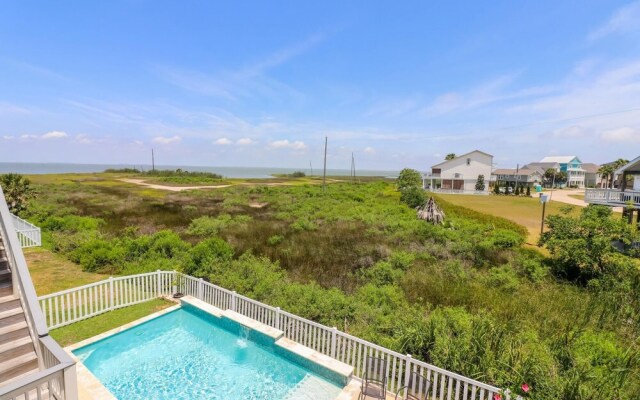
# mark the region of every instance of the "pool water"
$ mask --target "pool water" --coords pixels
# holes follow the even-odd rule
[[[287,358],[282,352],[274,352],[274,345],[265,340],[252,341],[244,329],[224,329],[230,320],[226,320],[224,325],[216,323],[217,317],[208,318],[186,306],[142,324],[79,349],[73,352],[97,378],[120,400],[139,399],[151,400],[234,399],[276,400],[287,399],[334,400],[342,390],[339,383],[330,381]]]

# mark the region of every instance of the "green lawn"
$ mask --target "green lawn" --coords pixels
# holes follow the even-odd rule
[[[43,248],[30,248],[24,250],[25,257],[38,296],[44,295],[84,285],[105,279],[109,277],[108,275],[82,271],[80,266],[70,261],[62,255],[54,253],[47,249]]]
[[[65,347],[78,342],[92,337],[136,320],[176,304],[165,299],[155,299],[150,301],[108,312],[67,326],[52,330],[50,334],[61,346]]]
[[[506,218],[526,227],[529,232],[528,243],[533,244],[537,243],[540,231],[542,214],[542,207],[538,198],[534,198],[510,196],[497,196],[495,195],[483,196],[461,195],[440,194],[436,195],[453,204],[465,207],[480,212]],[[549,202],[546,208],[546,215],[558,214],[562,208],[567,207],[573,208],[574,212],[579,208],[558,202]]]

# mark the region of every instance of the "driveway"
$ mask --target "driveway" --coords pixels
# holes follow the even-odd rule
[[[550,194],[550,201],[556,201],[568,204],[583,207],[589,206],[583,199],[577,199],[569,196],[572,195],[578,195],[584,197],[585,189],[556,189],[554,190],[549,190],[544,192]],[[612,211],[617,212],[622,212],[622,207],[612,207]]]

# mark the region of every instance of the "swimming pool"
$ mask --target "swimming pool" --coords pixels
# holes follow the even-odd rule
[[[181,308],[99,341],[78,349],[73,352],[96,377],[120,400],[139,399],[167,400],[206,399],[244,399],[267,400],[295,399],[332,400],[338,396],[344,385],[340,378],[318,366],[305,365],[273,343],[273,339],[256,331],[249,330],[236,322],[225,318],[218,318],[188,304]]]

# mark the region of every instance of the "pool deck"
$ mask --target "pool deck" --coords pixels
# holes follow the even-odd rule
[[[186,296],[180,300],[197,307],[219,318],[224,317],[231,319],[249,328],[254,329],[274,338],[276,344],[344,376],[349,377],[348,383],[335,400],[357,400],[360,393],[361,380],[353,377],[353,367],[286,338],[283,332],[274,328],[242,315],[229,310],[222,310],[190,296]],[[72,352],[75,350],[151,320],[180,308],[179,304],[144,317],[132,322],[69,346],[64,349],[76,362],[77,377],[79,400],[118,400],[86,367]],[[388,395],[387,400],[395,400],[395,395]]]

